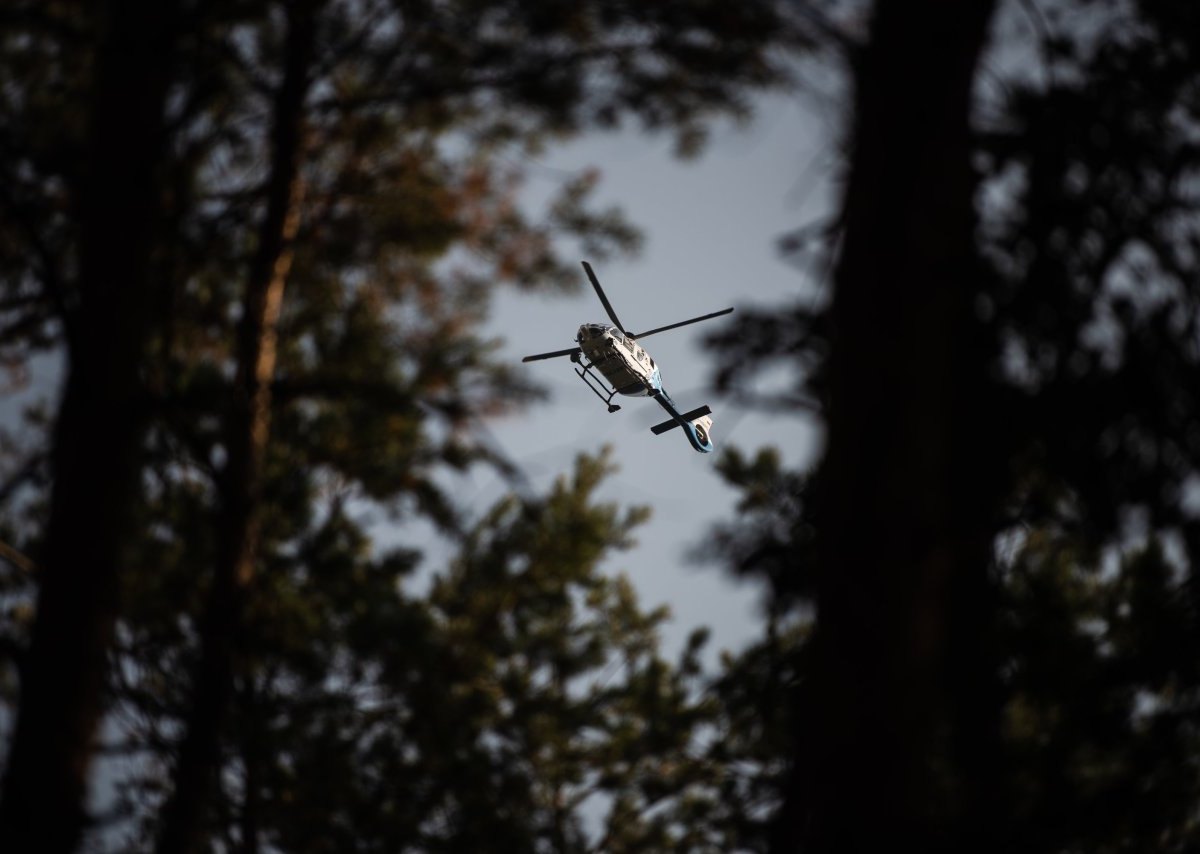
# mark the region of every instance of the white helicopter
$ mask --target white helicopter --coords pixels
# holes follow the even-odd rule
[[[609,414],[618,411],[621,407],[611,402],[615,395],[648,396],[655,400],[671,415],[670,419],[652,427],[651,431],[657,435],[681,425],[694,450],[704,453],[713,452],[714,446],[711,440],[711,409],[706,405],[682,414],[662,385],[660,370],[646,351],[636,341],[647,336],[731,313],[734,309],[730,308],[640,333],[628,333],[616,315],[589,263],[585,261],[581,264],[614,326],[595,323],[585,323],[579,327],[576,339],[578,347],[527,356],[521,361],[526,362],[566,356],[578,365],[574,372],[607,404]],[[598,369],[604,378],[597,377],[592,368]]]

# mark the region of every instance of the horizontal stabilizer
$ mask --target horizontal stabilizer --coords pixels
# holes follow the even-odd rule
[[[673,428],[681,426],[679,422],[673,418],[651,427],[651,431],[657,436]],[[697,418],[711,413],[709,406],[705,405],[700,407],[682,415],[683,420],[690,422]]]

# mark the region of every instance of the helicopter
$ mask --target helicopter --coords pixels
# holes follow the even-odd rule
[[[613,325],[586,323],[579,327],[576,338],[577,347],[527,356],[521,361],[528,362],[567,356],[576,365],[575,372],[606,405],[609,413],[617,412],[622,407],[611,402],[617,394],[628,396],[648,396],[657,401],[672,417],[652,427],[651,432],[658,435],[681,426],[694,450],[703,453],[713,452],[714,447],[711,437],[711,410],[706,404],[683,414],[663,387],[660,370],[653,359],[637,341],[651,335],[725,315],[734,311],[733,307],[639,333],[629,333],[618,318],[589,263],[583,260],[582,265]]]

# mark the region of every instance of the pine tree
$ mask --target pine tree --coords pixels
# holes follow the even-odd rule
[[[1133,4],[1073,2],[1003,5],[970,99],[969,161],[981,180],[974,204],[980,227],[955,245],[973,258],[970,275],[959,275],[957,321],[914,300],[920,318],[888,310],[837,278],[833,304],[742,315],[742,326],[715,342],[727,352],[724,379],[782,361],[798,368],[796,386],[783,405],[813,409],[836,432],[838,393],[880,405],[879,418],[861,417],[858,429],[898,432],[895,443],[910,440],[912,423],[957,429],[936,454],[911,453],[912,477],[891,481],[897,470],[874,458],[855,492],[866,502],[891,483],[888,519],[863,510],[825,516],[827,457],[790,528],[755,526],[723,533],[733,568],[770,577],[783,612],[799,619],[816,603],[815,645],[825,623],[850,619],[827,608],[814,582],[837,556],[812,552],[823,536],[843,538],[846,555],[868,550],[938,486],[930,462],[964,444],[978,451],[959,459],[950,490],[964,524],[950,528],[961,544],[979,537],[993,553],[959,565],[942,591],[918,583],[907,591],[844,574],[826,585],[862,583],[861,595],[841,604],[865,608],[886,589],[885,606],[902,610],[921,599],[933,641],[921,666],[947,665],[943,693],[916,718],[936,733],[927,779],[967,781],[918,798],[910,812],[950,840],[974,833],[953,816],[976,815],[975,826],[1004,830],[970,845],[1005,850],[1186,850],[1194,844],[1195,738],[1196,556],[1200,551],[1194,490],[1197,470],[1196,236],[1195,193],[1200,31],[1195,4],[1155,0]],[[928,203],[879,180],[876,197],[857,213],[885,219],[891,233],[869,246],[849,243],[850,213],[822,233],[847,239],[828,248],[846,265],[878,264],[894,241],[914,255],[941,243],[913,238],[932,218],[897,214],[906,202]],[[851,157],[885,139],[896,154],[898,139],[963,164],[961,137],[947,147],[934,124],[910,125],[922,105],[866,136],[859,124]],[[818,742],[840,726],[825,682],[800,680],[794,732]],[[902,566],[937,540],[935,527],[904,523],[882,569],[905,579]],[[890,264],[886,299],[910,300],[932,285]],[[965,335],[971,345],[930,372],[900,369]],[[848,680],[907,673],[886,650],[877,662],[845,668]],[[837,348],[867,371],[857,392],[836,375]],[[919,395],[889,398],[915,378],[935,397],[960,391],[940,409]],[[1038,35],[1036,55],[1012,44],[1014,19]],[[879,771],[875,758],[840,759],[845,777]],[[884,729],[899,705],[863,703]],[[881,635],[875,627],[841,640],[851,652]],[[880,344],[915,333],[895,359],[880,355]],[[878,338],[854,340],[854,324],[885,326]],[[870,462],[875,443],[864,440],[842,448]],[[864,822],[888,813],[850,799]],[[947,647],[936,642],[938,625],[960,640]],[[741,459],[729,472],[744,480],[754,468]],[[801,791],[804,810],[829,804]],[[799,811],[783,809],[780,821],[793,827]],[[892,45],[912,52],[918,36]],[[918,694],[924,682],[896,683]]]
[[[41,663],[45,647],[87,638],[87,653],[50,680],[80,688],[78,739],[62,742],[63,765],[42,768],[48,776],[72,776],[72,788],[38,803],[48,816],[78,813],[100,706],[98,695],[119,593],[111,692],[119,710],[139,715],[146,764],[171,763],[194,691],[181,676],[198,669],[215,675],[195,685],[215,706],[195,715],[180,778],[195,781],[182,799],[203,810],[205,787],[233,772],[246,790],[238,811],[162,825],[164,846],[195,847],[219,833],[252,851],[267,820],[258,802],[268,761],[255,748],[274,714],[258,643],[273,636],[272,602],[294,598],[285,568],[326,520],[332,495],[349,506],[346,536],[364,538],[364,517],[374,511],[429,518],[451,533],[459,528],[456,510],[438,485],[438,473],[490,460],[487,447],[472,440],[471,420],[518,404],[533,392],[494,362],[475,331],[496,284],[560,288],[577,277],[557,256],[551,237],[577,237],[590,255],[634,247],[636,235],[615,212],[588,209],[591,175],[569,183],[539,221],[518,209],[522,157],[573,132],[635,118],[648,128],[672,131],[682,152],[693,151],[716,113],[745,114],[748,91],[785,81],[784,51],[797,43],[775,4],[649,6],[348,2],[281,4],[252,2],[182,4],[166,38],[143,38],[152,23],[113,1],[111,26],[80,3],[11,5],[0,60],[8,71],[0,129],[11,173],[0,231],[8,248],[2,280],[8,351],[20,362],[37,348],[62,348],[71,366],[93,367],[87,335],[110,341],[106,317],[145,324],[127,341],[147,349],[124,365],[133,387],[122,413],[142,426],[110,425],[128,453],[93,454],[115,470],[95,484],[139,486],[139,496],[97,501],[109,512],[129,512],[132,527],[107,526],[113,571],[95,575],[96,595],[76,599],[86,620],[37,631],[21,677],[20,732],[34,725],[42,701],[24,687],[52,676]],[[122,299],[88,311],[87,248],[99,245],[78,214],[88,180],[118,181],[105,156],[85,162],[89,128],[48,119],[81,114],[110,54],[96,47],[95,32],[162,53],[161,64],[141,67],[137,85],[164,93],[159,107],[121,132],[134,136],[120,160],[154,177],[147,240],[129,220],[141,283],[115,273],[105,281]],[[37,564],[43,597],[61,544],[89,542],[81,527],[22,529],[17,545]],[[11,750],[3,817],[33,825],[46,822],[17,806],[31,768],[20,735]],[[15,472],[37,470],[56,497],[69,481],[57,458]],[[56,423],[60,444],[105,420],[97,413],[82,427],[63,410]],[[121,224],[98,216],[105,250],[122,246]],[[55,851],[72,847],[81,823],[58,821]],[[19,648],[23,625],[14,619],[8,633]],[[37,511],[36,496],[15,511]]]
[[[138,376],[149,336],[148,304],[161,208],[155,185],[163,153],[163,113],[173,61],[177,11],[174,2],[115,4],[93,22],[101,33],[90,59],[94,67],[86,92],[90,108],[79,139],[82,170],[73,177],[76,282],[72,294],[65,293],[52,248],[32,262],[42,273],[43,294],[30,293],[20,265],[9,280],[19,295],[7,308],[25,316],[10,333],[22,338],[22,321],[36,339],[43,335],[45,301],[52,300],[71,343],[62,400],[49,451],[56,481],[47,506],[45,547],[38,556],[38,601],[29,646],[20,664],[20,700],[0,798],[0,836],[11,851],[69,850],[81,830],[88,755],[100,712],[104,657],[111,640],[123,546],[133,530],[130,506],[136,493],[137,466],[146,413],[138,404]],[[37,249],[44,235],[37,231],[38,203],[24,204],[38,160],[18,160],[12,167],[22,178],[10,189],[15,225],[28,231]],[[44,97],[57,81],[35,80],[33,95]],[[36,111],[46,103],[26,103],[9,94],[17,109]],[[14,37],[8,47],[21,58],[20,37]],[[13,148],[25,140],[7,140]]]

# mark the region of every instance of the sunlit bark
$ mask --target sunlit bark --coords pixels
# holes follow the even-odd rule
[[[266,211],[248,277],[238,338],[238,376],[226,426],[227,462],[217,481],[222,506],[219,520],[217,559],[202,628],[200,661],[194,678],[192,703],[173,779],[173,792],[165,810],[158,848],[164,852],[195,851],[206,838],[204,823],[221,764],[221,735],[235,688],[246,588],[253,577],[260,529],[259,513],[263,463],[269,438],[272,385],[276,359],[277,324],[293,255],[293,243],[299,223],[303,188],[300,166],[304,145],[305,108],[314,38],[314,3],[304,1],[290,6],[284,76],[275,101]],[[242,840],[249,851],[256,840]]]

